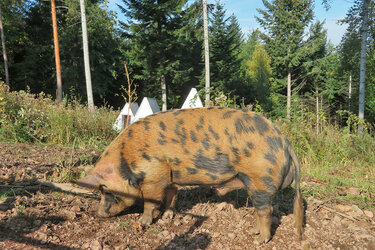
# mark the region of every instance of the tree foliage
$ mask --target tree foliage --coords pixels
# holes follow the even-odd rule
[[[127,23],[122,22],[123,32],[123,36],[127,38],[129,48],[126,53],[128,60],[133,72],[132,76],[140,86],[141,96],[148,95],[160,99],[161,94],[160,85],[162,77],[166,80],[168,93],[168,102],[173,106],[177,106],[184,91],[194,84],[198,66],[200,61],[200,54],[198,42],[199,38],[196,33],[195,28],[195,21],[198,16],[196,5],[186,6],[187,0],[171,0],[147,1],[123,0],[124,6],[120,6],[123,13],[128,19]]]
[[[340,44],[336,47],[327,42],[327,32],[324,28],[324,22],[313,21],[313,3],[322,4],[329,8],[333,0],[314,1],[310,0],[263,0],[264,8],[260,9],[257,19],[262,29],[253,31],[245,39],[236,16],[227,12],[223,4],[219,2],[208,5],[210,51],[211,85],[215,92],[227,98],[229,93],[243,104],[255,104],[271,116],[279,117],[285,115],[288,75],[290,76],[294,101],[292,111],[295,116],[304,112],[315,113],[318,107],[325,119],[336,119],[344,125],[346,118],[340,114],[358,111],[360,45],[361,41],[362,0],[355,0],[352,7],[342,22],[349,24]],[[169,108],[180,107],[191,87],[204,88],[202,4],[200,0],[193,1],[183,0],[123,0],[119,6],[122,12],[117,15],[108,9],[108,0],[86,0],[89,46],[92,81],[95,103],[122,106],[121,87],[125,82],[123,62],[127,62],[130,75],[137,87],[139,99],[145,96],[154,97],[161,103],[161,82],[164,78],[167,86]],[[30,89],[32,93],[44,92],[54,98],[56,91],[50,2],[41,0],[1,0],[9,64],[10,84],[12,90]],[[86,93],[82,45],[79,0],[56,0],[64,97],[75,99],[84,103],[86,99]],[[375,1],[370,0],[369,38],[367,52],[366,119],[375,122],[375,82],[374,39],[375,35],[373,10]],[[4,66],[0,60],[0,79],[4,79]],[[225,105],[239,105],[236,101],[228,98]],[[349,99],[349,82],[352,86],[351,99]]]

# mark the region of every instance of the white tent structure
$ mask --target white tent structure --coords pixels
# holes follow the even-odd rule
[[[135,121],[135,115],[139,107],[137,103],[132,103],[129,110],[129,103],[126,103],[116,120],[113,126],[113,129],[119,132],[123,130],[125,127],[128,115],[130,116],[129,119],[129,125]]]
[[[160,112],[160,109],[155,99],[154,98],[144,97],[141,103],[137,112],[136,111],[134,122],[140,119],[158,112]]]
[[[201,100],[197,92],[196,88],[192,88],[185,101],[181,108],[181,109],[192,108],[196,108],[203,107],[203,105]]]

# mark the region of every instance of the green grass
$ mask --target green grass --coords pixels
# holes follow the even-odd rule
[[[325,199],[330,199],[337,203],[358,204],[361,208],[374,209],[375,181],[375,141],[373,135],[366,133],[361,137],[351,133],[345,128],[340,128],[330,125],[326,125],[318,135],[313,127],[308,125],[305,121],[296,121],[293,123],[279,123],[278,125],[291,142],[295,149],[300,159],[302,166],[302,172],[303,180],[306,184],[302,187],[305,195],[312,195],[318,198]],[[362,194],[356,196],[346,194],[345,190],[352,187],[359,188]]]
[[[117,226],[123,228],[123,229],[127,229],[127,228],[131,227],[131,221],[127,220],[123,221],[116,222],[116,224]]]

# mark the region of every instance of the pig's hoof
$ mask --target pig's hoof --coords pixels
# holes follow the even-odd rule
[[[140,220],[141,225],[145,226],[146,225],[151,225],[152,221],[152,218],[150,217],[142,216]]]
[[[254,241],[255,244],[258,245],[262,244],[263,243],[267,243],[271,239],[270,235],[265,235],[267,236],[261,235],[259,235]]]
[[[174,213],[173,210],[169,209],[165,211],[162,217],[163,220],[167,221],[171,221],[173,218]]]
[[[158,216],[159,218],[160,212],[158,209],[154,209],[152,215],[153,213],[153,219],[156,219]]]

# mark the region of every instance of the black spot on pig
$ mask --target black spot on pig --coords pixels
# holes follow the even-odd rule
[[[235,159],[234,163],[237,164],[239,164],[240,160],[239,151],[239,149],[235,147],[230,147],[230,149],[232,152],[235,158]]]
[[[234,125],[235,125],[236,132],[240,134],[244,133],[255,132],[255,131],[254,127],[250,125],[248,126],[245,125],[243,120],[239,118],[237,118]]]
[[[131,129],[130,128],[127,132],[127,136],[130,138],[132,138],[132,136],[133,130]]]
[[[201,140],[201,142],[203,146],[206,150],[208,150],[210,146],[210,140],[207,133],[204,133],[205,136],[203,140]]]
[[[211,180],[216,180],[219,178],[217,176],[209,173],[205,173],[206,176],[210,177]]]
[[[134,174],[133,174],[129,180],[129,184],[137,188],[139,188],[139,187],[143,182],[146,175],[145,172],[141,171],[140,173]]]
[[[277,188],[273,180],[270,176],[264,176],[266,177],[262,177],[260,178],[263,183],[264,183],[267,188],[273,192],[277,190]]]
[[[254,149],[254,144],[251,142],[246,142],[247,147],[250,149]]]
[[[175,127],[174,133],[178,136],[180,142],[184,147],[185,143],[185,142],[187,138],[186,129],[183,127],[180,126],[184,123],[183,122],[182,120],[179,120],[179,123],[178,121]]]
[[[256,190],[252,192],[251,197],[252,202],[255,208],[261,210],[267,207],[271,202],[272,194],[269,192],[265,190]]]
[[[274,153],[278,153],[280,151],[278,150],[283,148],[282,141],[280,137],[268,136],[266,137],[266,141],[271,151],[276,152]]]
[[[174,117],[175,116],[177,116],[185,111],[186,110],[180,109],[173,112]]]
[[[159,127],[163,130],[161,131],[165,131],[166,130],[166,126],[164,122],[162,121],[160,121],[159,123]]]
[[[267,172],[271,175],[273,175],[273,171],[272,168],[267,168]]]
[[[193,142],[197,142],[197,138],[195,133],[192,129],[190,132],[190,136]]]
[[[223,153],[218,153],[212,158],[208,157],[204,155],[202,150],[198,150],[198,153],[194,155],[194,166],[198,169],[202,169],[207,171],[211,173],[224,174],[230,173],[234,173],[235,171],[230,163],[230,160],[228,155]]]
[[[246,148],[245,149],[244,147],[243,152],[246,157],[250,157],[250,155],[251,155],[249,150]]]
[[[142,156],[145,160],[150,161],[151,159],[151,158],[148,154],[144,153],[143,152]]]
[[[275,164],[276,164],[276,157],[272,152],[268,152],[264,154],[264,158],[270,162],[270,163]]]
[[[136,170],[137,168],[136,164],[133,160],[130,165],[131,165],[131,168],[132,170]]]
[[[200,116],[198,124],[195,126],[196,130],[198,131],[203,128],[204,124],[204,117],[202,116]]]
[[[175,167],[176,166],[177,166],[181,164],[181,160],[178,158],[176,157],[172,160],[171,161]]]
[[[251,181],[249,177],[245,174],[241,172],[240,171],[237,175],[237,176],[244,184],[248,189],[250,186]]]
[[[242,115],[243,119],[247,122],[249,122],[253,119],[252,118],[248,113],[247,115],[246,113]]]
[[[254,114],[256,115],[252,118],[255,126],[259,134],[263,136],[265,132],[267,132],[269,129],[269,127],[264,118],[258,114]]]
[[[186,169],[189,174],[193,175],[197,173],[199,171],[197,169],[193,168],[191,168],[187,167]]]
[[[228,111],[223,114],[223,118],[226,119],[231,118],[232,115],[234,115],[232,114],[236,112],[236,110],[231,110],[229,111]]]
[[[130,169],[129,165],[125,159],[124,156],[123,152],[120,152],[120,167],[119,169],[120,175],[123,179],[128,180],[131,185],[135,187],[139,187],[139,186],[143,181],[145,177],[146,173],[142,171],[139,173],[135,173]],[[135,163],[131,163],[132,167],[135,166]]]
[[[167,141],[159,138],[160,139],[157,139],[158,144],[163,146],[164,145],[168,142]]]
[[[218,133],[215,132],[211,126],[209,126],[208,129],[209,133],[210,132],[216,141],[217,139],[218,141],[219,137]]]
[[[149,125],[151,123],[147,120],[143,120],[144,129],[148,131],[150,129]]]
[[[180,171],[179,170],[175,170],[171,172],[173,173],[172,174],[173,178],[178,179],[182,178],[181,177]]]

